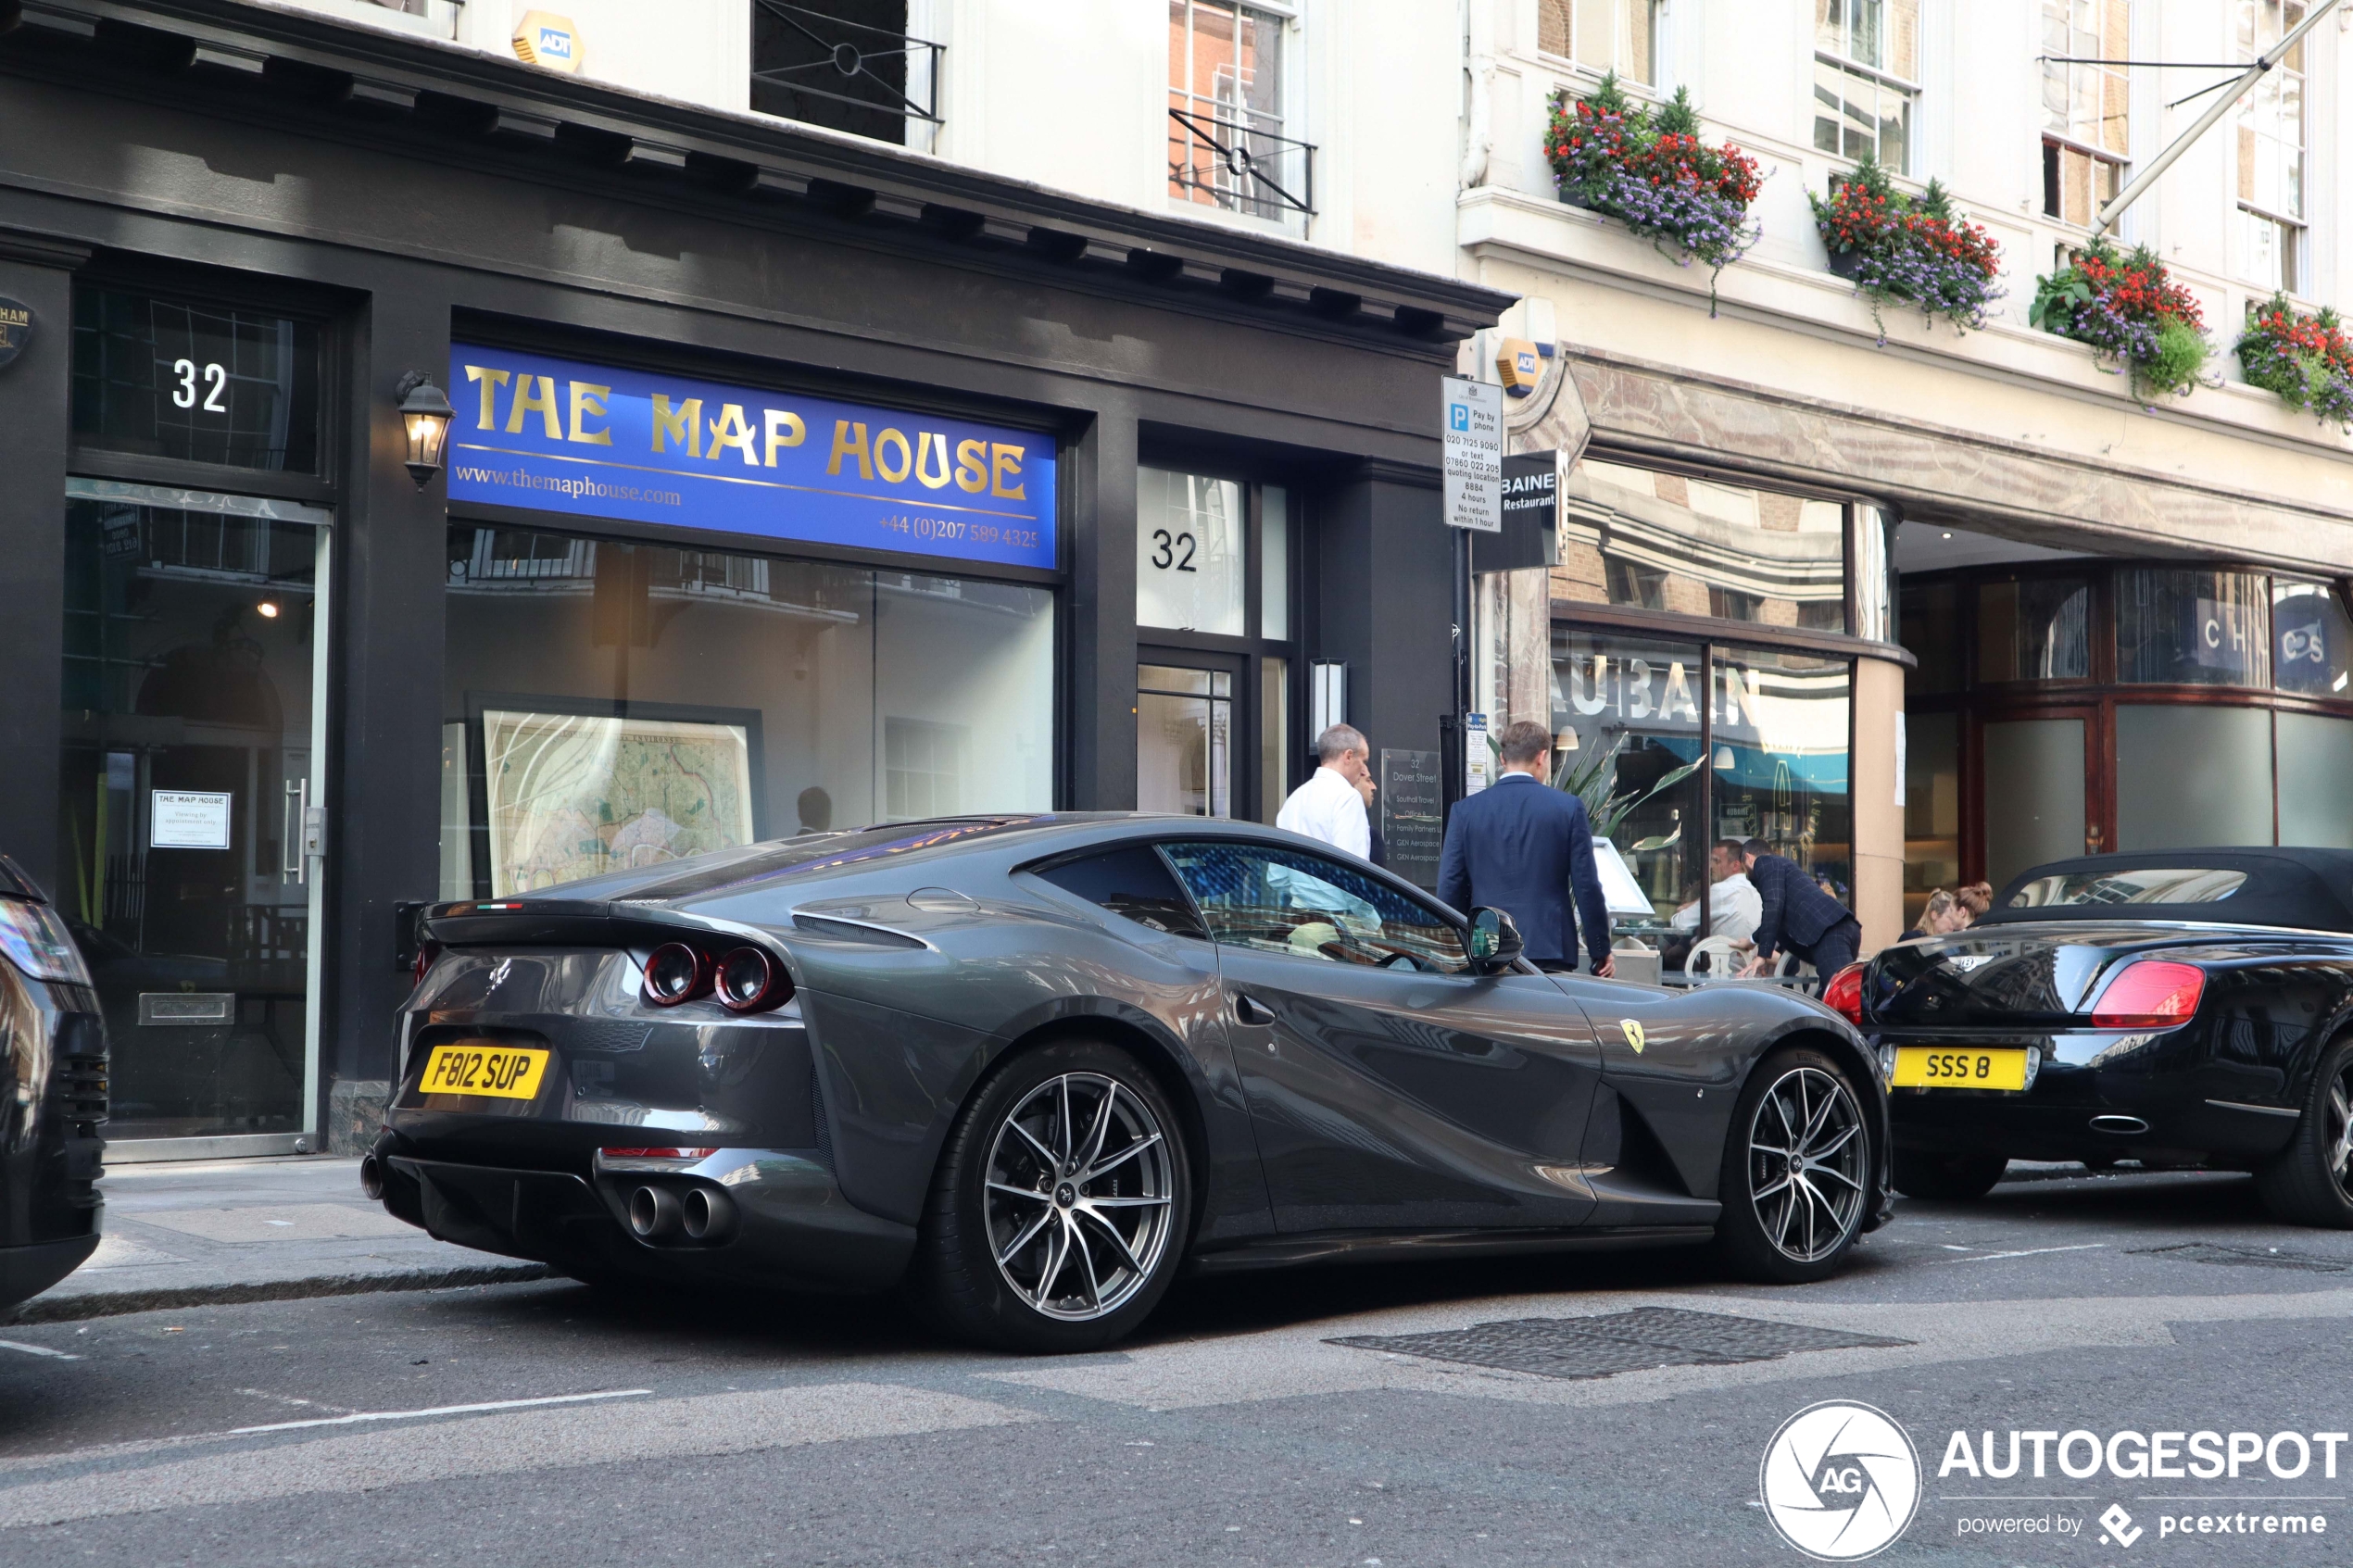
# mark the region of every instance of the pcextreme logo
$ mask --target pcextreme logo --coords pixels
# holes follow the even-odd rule
[[[1849,1401],[1826,1401],[1803,1409],[1781,1425],[1767,1447],[1760,1465],[1759,1496],[1768,1519],[1789,1544],[1810,1557],[1828,1562],[1851,1562],[1872,1556],[1900,1537],[1915,1517],[1921,1497],[1921,1466],[1916,1449],[1901,1426],[1877,1408]]]

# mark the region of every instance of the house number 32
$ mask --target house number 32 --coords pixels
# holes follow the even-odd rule
[[[1184,572],[1193,572],[1197,571],[1192,562],[1196,548],[1195,536],[1189,532],[1176,533],[1173,537],[1168,530],[1157,529],[1151,534],[1159,547],[1151,558],[1151,564],[1159,570],[1174,570]],[[1176,553],[1182,550],[1181,559]]]
[[[182,409],[195,408],[226,414],[231,410],[222,399],[228,379],[225,368],[218,362],[208,362],[200,365],[187,358],[174,361],[172,371],[179,380],[171,394],[172,405]],[[205,391],[199,403],[199,378]]]

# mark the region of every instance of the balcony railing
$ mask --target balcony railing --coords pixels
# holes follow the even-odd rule
[[[944,46],[882,27],[782,0],[755,0],[752,48],[752,106],[756,110],[894,142],[905,142],[908,120],[942,124],[937,109],[937,86]],[[859,0],[836,0],[837,8],[857,8]]]
[[[1171,107],[1169,146],[1170,193],[1181,199],[1288,224],[1300,223],[1314,214],[1313,183],[1314,146],[1264,128],[1191,109]]]

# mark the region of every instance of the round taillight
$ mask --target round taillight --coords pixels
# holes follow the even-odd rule
[[[2186,1022],[2198,1011],[2206,978],[2202,969],[2182,962],[2143,960],[2127,963],[2106,986],[2094,1006],[2094,1027],[2121,1029],[2170,1029]]]
[[[709,973],[703,956],[683,943],[669,943],[656,948],[646,962],[644,989],[647,999],[658,1006],[674,1006],[691,999],[705,990]]]
[[[1851,1022],[1859,1026],[1864,1022],[1863,1003],[1863,984],[1868,966],[1857,963],[1847,966],[1837,972],[1825,986],[1821,998],[1825,1004]]]
[[[761,1010],[779,1005],[792,993],[789,978],[770,956],[759,948],[745,947],[727,953],[717,965],[715,986],[719,1000],[730,1010],[741,1012]]]

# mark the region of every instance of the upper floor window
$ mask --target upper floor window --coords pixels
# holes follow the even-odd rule
[[[1290,19],[1280,11],[1231,0],[1169,0],[1169,194],[1177,200],[1294,224],[1313,213],[1312,147],[1288,134],[1285,49]]]
[[[1613,71],[1622,78],[1648,85],[1657,83],[1657,24],[1662,7],[1658,0],[1538,0],[1539,49],[1545,54],[1576,61],[1599,71]]]
[[[2044,209],[2046,216],[2086,228],[2122,187],[2129,145],[2129,82],[2122,66],[2106,63],[2125,60],[2129,48],[2129,0],[2044,0]]]
[[[2304,46],[2300,42],[2239,101],[2235,124],[2234,175],[2236,263],[2241,277],[2259,285],[2295,293],[2302,287],[2301,250],[2305,226],[2305,171]],[[2304,19],[2307,7],[2297,0],[2235,0],[2235,40],[2239,56],[2250,62]]]
[[[754,0],[751,9],[751,106],[754,110],[896,144],[922,144],[909,132],[940,123],[936,103],[940,45],[909,35],[908,0]]]
[[[1914,111],[1918,95],[1919,0],[1814,0],[1817,14],[1814,144],[1823,153],[1853,160],[1870,155],[1894,173],[1909,173]]]

